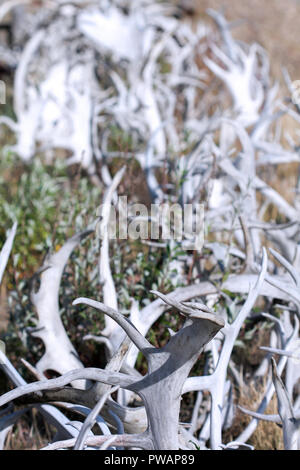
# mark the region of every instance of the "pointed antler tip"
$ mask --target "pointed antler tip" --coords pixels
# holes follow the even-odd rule
[[[155,290],[150,290],[150,294],[151,293],[155,295],[160,295],[160,292]]]

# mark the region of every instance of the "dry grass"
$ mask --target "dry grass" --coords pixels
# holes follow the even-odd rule
[[[277,424],[264,421],[260,421],[249,442],[250,444],[254,446],[255,450],[284,450],[282,431],[280,427]],[[241,394],[238,400],[238,405],[250,410],[255,411],[259,405],[264,393],[265,385],[252,384],[239,391]],[[243,413],[238,409],[233,425],[226,435],[226,441],[234,440],[245,428],[250,421],[251,418]],[[278,414],[276,396],[274,395],[266,410],[265,414]]]
[[[43,418],[37,411],[33,409],[28,416],[23,416],[9,432],[6,439],[5,450],[39,450],[48,444],[53,439],[53,433],[48,425]]]

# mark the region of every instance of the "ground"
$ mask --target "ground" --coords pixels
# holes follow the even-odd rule
[[[257,42],[263,46],[269,53],[271,69],[275,77],[281,81],[282,79],[281,69],[283,66],[287,68],[293,80],[300,79],[300,56],[299,37],[300,15],[300,0],[250,0],[246,1],[236,0],[231,0],[228,3],[223,0],[195,0],[191,2],[195,7],[199,16],[204,15],[207,8],[219,9],[225,5],[225,13],[228,20],[233,21],[241,19],[245,21],[233,29],[233,33],[236,38],[243,40],[248,43]]]

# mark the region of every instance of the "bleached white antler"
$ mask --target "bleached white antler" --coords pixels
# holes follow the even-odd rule
[[[70,238],[58,252],[47,257],[40,271],[40,286],[38,291],[31,294],[31,298],[37,312],[39,321],[36,328],[31,330],[32,335],[39,338],[43,341],[45,348],[45,353],[39,361],[36,366],[39,371],[43,373],[49,370],[53,370],[62,374],[74,369],[83,367],[78,355],[70,341],[65,330],[60,316],[59,301],[59,291],[62,274],[69,257],[74,249],[92,230],[86,230]],[[80,382],[73,384],[80,388],[84,387],[84,382]]]

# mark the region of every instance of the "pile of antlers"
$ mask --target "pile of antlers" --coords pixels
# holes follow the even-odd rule
[[[262,177],[262,168],[275,169],[277,164],[299,163],[299,146],[295,137],[284,131],[284,116],[289,115],[298,127],[300,120],[299,107],[279,101],[277,84],[271,84],[268,56],[258,44],[248,46],[233,39],[230,26],[220,12],[208,11],[217,28],[200,23],[196,27],[178,18],[181,8],[148,0],[82,1],[49,0],[35,15],[36,1],[6,1],[0,8],[0,22],[11,11],[17,20],[20,7],[30,20],[22,34],[25,45],[21,53],[14,45],[5,55],[0,48],[0,60],[11,66],[16,63],[14,90],[15,121],[0,115],[0,123],[10,128],[16,136],[15,152],[25,161],[32,159],[39,150],[53,160],[57,149],[65,150],[68,164],[80,164],[96,183],[105,187],[101,224],[102,238],[99,259],[99,276],[104,303],[81,297],[73,303],[92,307],[105,314],[105,328],[94,340],[105,343],[108,359],[105,369],[84,367],[64,328],[59,312],[59,289],[63,271],[74,248],[86,237],[95,233],[95,226],[73,236],[59,251],[47,257],[41,269],[39,290],[31,295],[38,317],[38,327],[31,333],[43,341],[46,351],[35,367],[23,361],[39,381],[27,384],[0,350],[1,368],[17,388],[0,397],[0,406],[9,405],[0,412],[0,446],[4,446],[7,433],[21,415],[34,406],[57,428],[57,435],[46,449],[85,448],[199,449],[252,448],[248,443],[260,419],[282,425],[285,449],[300,449],[299,425],[300,409],[299,377],[300,342],[299,333],[300,296],[299,207],[298,185],[288,201]],[[125,316],[117,296],[111,265],[107,207],[118,204],[118,186],[126,174],[124,167],[112,177],[111,170],[114,159],[136,159],[144,175],[151,201],[157,203],[196,204],[205,199],[205,223],[208,236],[203,248],[214,267],[208,274],[201,260],[188,250],[173,265],[184,285],[170,293],[152,292],[158,298],[141,308],[134,299],[129,317]],[[245,387],[245,379],[234,362],[232,352],[245,320],[251,318],[258,295],[264,298],[269,309],[276,306],[278,315],[263,312],[262,317],[271,323],[270,345],[264,347],[266,355],[250,380],[266,377],[265,391],[257,411],[241,410],[253,418],[234,442],[223,442],[222,431],[232,425],[236,412],[233,389]],[[183,325],[177,332],[170,330],[170,339],[162,348],[155,347],[145,338],[152,325],[170,308],[185,317]],[[179,419],[181,399],[187,392],[197,392],[190,423],[183,425]],[[131,137],[131,150],[124,152],[110,148],[112,125]],[[16,232],[14,225],[0,254],[0,279],[3,274]],[[201,353],[205,353],[205,375],[189,377],[190,372]],[[145,357],[149,371],[143,377],[135,367],[139,351]],[[278,416],[264,413],[275,392],[278,400]],[[80,421],[69,421],[63,410],[71,411],[81,417]],[[140,407],[128,407],[132,398],[138,395],[142,402]],[[167,166],[168,184],[160,184],[160,174]],[[44,374],[50,368],[61,376],[48,380]],[[241,308],[228,292],[245,300]],[[291,80],[286,70],[284,74],[288,89],[292,89]],[[276,212],[276,219],[268,217],[270,207]],[[153,249],[168,247],[168,241],[163,243]],[[98,435],[91,431],[97,424]],[[267,258],[266,244],[272,256]]]

